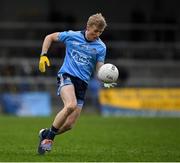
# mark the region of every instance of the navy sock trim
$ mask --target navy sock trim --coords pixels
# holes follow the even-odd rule
[[[47,139],[55,140],[54,139],[58,131],[58,129],[53,126],[52,126],[49,131],[47,135]]]
[[[59,129],[55,128],[52,124],[51,129],[51,131],[55,133],[57,133]]]

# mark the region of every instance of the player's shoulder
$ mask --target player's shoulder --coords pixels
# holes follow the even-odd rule
[[[106,49],[106,46],[104,42],[99,38],[98,39],[97,41],[98,43],[99,44],[103,47],[102,48]]]
[[[68,31],[69,35],[80,35],[81,31],[68,30],[67,33]]]

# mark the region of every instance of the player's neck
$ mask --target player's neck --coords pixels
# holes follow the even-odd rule
[[[92,42],[90,41],[86,38],[86,33],[85,35],[86,30],[82,30],[81,33],[84,37],[84,39],[88,42]]]
[[[87,30],[84,31],[84,36],[87,42],[92,42],[92,40],[89,40],[87,36]]]

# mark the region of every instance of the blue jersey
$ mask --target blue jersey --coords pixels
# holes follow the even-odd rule
[[[63,32],[60,32],[58,36],[58,40],[62,42],[66,45],[66,52],[63,64],[58,73],[58,75],[60,74],[67,73],[71,75],[79,78],[87,83],[89,81],[92,74],[95,68],[97,62],[104,62],[106,53],[106,47],[104,43],[102,42],[100,38],[94,41],[88,41],[85,37],[85,32],[83,31],[67,31]]]

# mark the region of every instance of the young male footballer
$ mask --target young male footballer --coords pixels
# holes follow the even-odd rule
[[[39,133],[40,141],[38,147],[38,153],[43,154],[47,151],[51,151],[53,143],[55,136],[63,133],[71,129],[80,115],[84,102],[85,93],[87,88],[88,82],[90,79],[91,75],[95,69],[98,70],[104,63],[105,58],[106,54],[106,46],[99,37],[107,26],[105,19],[100,12],[89,17],[87,22],[86,29],[82,31],[71,31],[58,32],[47,35],[44,40],[42,47],[42,52],[40,58],[39,65],[39,69],[42,73],[46,71],[46,65],[50,67],[50,64],[47,53],[50,46],[53,41],[60,41],[64,43],[66,47],[64,61],[60,69],[57,74],[57,85],[58,83],[57,95],[60,96],[65,106],[59,111],[54,120],[50,128],[41,129]],[[115,83],[105,83],[107,87],[113,87]]]

